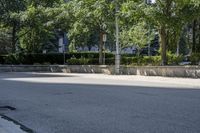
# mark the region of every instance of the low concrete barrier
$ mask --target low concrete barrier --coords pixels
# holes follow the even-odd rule
[[[0,72],[56,72],[75,73],[99,73],[110,74],[114,74],[114,66],[98,65],[0,65]],[[128,75],[135,75],[152,76],[156,76],[175,77],[181,77],[196,78],[200,78],[200,66],[134,66],[136,67],[121,66],[121,74]]]
[[[141,67],[137,66],[139,67],[122,67],[121,72],[123,74],[131,75],[135,75],[152,76],[157,76],[174,77],[181,77],[196,78],[200,78],[200,66],[139,66]]]
[[[113,66],[99,65],[61,65],[57,66],[48,66],[50,67],[50,71],[53,72],[59,72],[74,73],[100,73],[111,74],[111,71]]]
[[[75,73],[102,73],[111,74],[111,71],[113,66],[99,65],[0,65],[0,72],[58,72]]]

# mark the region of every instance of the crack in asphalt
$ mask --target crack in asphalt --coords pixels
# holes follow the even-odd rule
[[[0,106],[0,109],[11,110],[12,111],[16,110],[16,108],[11,106]]]

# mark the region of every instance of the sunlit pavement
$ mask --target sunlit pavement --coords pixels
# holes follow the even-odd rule
[[[200,133],[200,79],[167,78],[157,77],[127,76],[121,76],[97,74],[75,74],[53,73],[0,73],[0,106],[11,106],[17,109],[13,111],[6,111],[0,112],[39,133]]]

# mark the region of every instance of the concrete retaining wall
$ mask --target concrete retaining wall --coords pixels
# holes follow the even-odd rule
[[[97,73],[114,74],[114,66],[98,65],[100,66],[94,65],[3,65],[1,66],[0,67],[0,72],[57,72],[76,73]],[[145,66],[131,67],[121,66],[121,74],[128,75],[134,75],[153,76],[157,76],[176,77],[181,77],[196,78],[200,78],[200,66]]]
[[[50,67],[50,71],[53,72],[59,72],[74,73],[100,73],[111,74],[112,66],[100,65],[61,65],[59,66],[48,66]]]
[[[152,76],[157,76],[174,77],[181,77],[196,78],[200,78],[200,66],[155,66],[149,67],[151,66],[147,66],[145,67],[122,67],[121,71],[123,75],[124,74],[131,75],[135,75]]]
[[[0,65],[0,72],[58,72],[75,73],[102,73],[111,74],[112,66],[100,65],[96,66],[98,65]]]

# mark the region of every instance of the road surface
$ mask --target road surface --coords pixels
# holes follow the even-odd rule
[[[127,76],[115,76],[99,74],[74,74],[52,73],[0,73],[0,106],[10,106],[16,108],[16,110],[0,110],[0,113],[20,123],[38,133],[200,133],[200,79],[165,78],[157,77]]]

